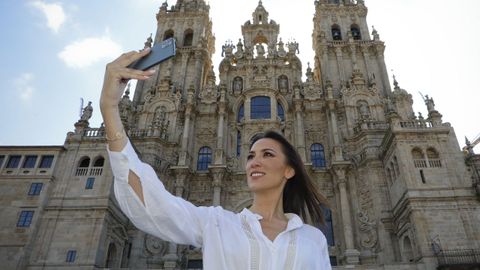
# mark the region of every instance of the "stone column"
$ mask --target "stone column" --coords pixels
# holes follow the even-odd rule
[[[213,190],[213,198],[212,205],[215,206],[220,206],[221,204],[221,191],[223,179],[225,175],[227,170],[226,166],[219,166],[211,165],[213,166],[209,166],[209,170],[213,179],[213,184],[212,182]]]
[[[336,109],[336,101],[333,97],[333,91],[331,88],[331,86],[327,86],[327,105],[330,121],[333,143],[333,148],[332,159],[335,161],[342,161],[344,160],[342,147],[340,144],[340,138],[338,128],[338,124],[336,116],[335,107]]]
[[[178,50],[177,53],[176,57],[171,59],[171,60],[176,59],[174,58],[180,59],[179,56],[181,55],[181,66],[180,70],[184,73],[182,74],[175,74],[178,76],[173,76],[173,68],[169,68],[169,72],[171,75],[172,81],[181,81],[181,90],[182,96],[184,96],[188,86],[187,83],[188,71],[189,73],[188,65],[190,58],[190,54],[182,54],[178,54]],[[180,61],[179,60],[175,60],[178,61]]]
[[[341,214],[343,226],[343,230],[345,242],[345,252],[344,254],[346,264],[359,264],[359,251],[355,249],[354,244],[353,228],[351,220],[351,213],[348,198],[347,188],[346,169],[344,166],[340,167],[335,166],[334,170],[336,175],[336,179],[340,195],[340,204]]]
[[[344,67],[343,62],[343,57],[342,48],[340,47],[336,47],[335,50],[335,52],[337,60],[337,64],[339,72],[339,75],[340,81],[344,81],[346,79]]]
[[[382,45],[377,45],[377,50],[378,54],[377,57],[379,68],[381,72],[382,84],[383,84],[384,94],[386,96],[388,96],[391,91],[391,87],[389,83],[388,73],[387,70],[384,58],[384,51],[385,47]]]
[[[178,197],[183,197],[183,195],[188,177],[190,175],[190,171],[188,167],[176,166],[172,168],[175,179],[175,186],[174,195]],[[169,241],[167,252],[165,256],[163,257],[164,261],[164,270],[171,270],[178,269],[179,265],[180,259],[177,253],[177,244]]]
[[[226,104],[226,90],[224,87],[221,91],[221,93],[220,100],[218,106],[218,112],[217,135],[217,141],[214,160],[213,164],[223,164],[224,162],[223,154],[224,152],[224,132],[225,126]]]
[[[198,50],[196,51],[195,52],[195,89],[200,89],[201,82],[203,77],[203,71],[202,62],[203,55],[202,51]]]
[[[128,267],[142,269],[147,267],[144,253],[145,247],[145,233],[139,230],[138,230],[135,235],[132,241],[132,244],[130,254],[130,258],[131,258],[128,264]]]
[[[305,141],[305,133],[303,117],[302,113],[303,111],[303,103],[300,95],[300,91],[297,86],[294,90],[294,99],[293,101],[295,110],[296,120],[295,134],[297,150],[300,156],[304,162],[306,162]]]
[[[190,125],[191,115],[194,108],[194,89],[190,88],[187,94],[187,99],[185,113],[185,117],[182,137],[181,144],[181,149],[179,155],[178,167],[179,166],[186,166],[187,164],[188,146],[189,141]]]
[[[370,74],[370,60],[369,47],[367,46],[363,46],[362,45],[361,50],[363,54],[364,61],[366,69],[366,73],[370,79],[371,72]]]
[[[322,52],[322,62],[320,62],[320,64],[322,72],[325,72],[325,74],[321,74],[326,77],[324,78],[320,78],[320,80],[325,81],[326,79],[330,79],[331,81],[331,70],[328,66],[328,48],[325,46],[324,45]]]
[[[357,50],[355,45],[351,45],[351,56],[353,68],[354,72],[356,70],[358,70],[357,57]]]

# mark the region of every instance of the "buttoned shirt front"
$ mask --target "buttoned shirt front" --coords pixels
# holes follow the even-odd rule
[[[259,221],[262,217],[245,208],[240,214],[225,210],[221,207],[198,207],[183,199],[172,195],[167,191],[151,166],[140,161],[129,141],[121,152],[109,152],[110,161],[114,176],[114,192],[121,209],[130,219],[134,225],[143,231],[164,240],[186,245],[191,245],[202,248],[204,269],[211,270],[255,270],[306,269],[331,270],[326,239],[322,232],[314,227],[303,223],[300,217],[294,214],[286,214],[288,221],[286,230],[282,232],[272,241],[264,235]],[[128,183],[129,170],[133,172],[140,178],[144,199],[144,205]]]

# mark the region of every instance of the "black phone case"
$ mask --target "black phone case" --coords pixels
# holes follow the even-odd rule
[[[144,57],[140,59],[128,66],[130,68],[144,71],[174,56],[175,56],[176,50],[176,44],[174,38],[170,38],[152,46],[150,53]]]

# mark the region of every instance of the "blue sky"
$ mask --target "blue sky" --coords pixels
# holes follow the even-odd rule
[[[73,124],[79,119],[80,98],[84,98],[85,102],[93,101],[94,109],[91,126],[98,127],[101,122],[98,103],[105,65],[122,52],[141,48],[145,39],[157,29],[155,15],[164,0],[116,0],[107,1],[85,0],[80,1],[54,0],[1,0],[0,5],[0,35],[2,39],[0,78],[3,84],[2,96],[0,100],[0,145],[62,145],[67,132],[74,130]],[[480,18],[476,13],[480,8],[480,1],[474,0],[449,1],[445,0],[365,0],[369,10],[368,23],[379,31],[381,39],[386,42],[386,63],[390,73],[392,68],[401,86],[414,96],[414,109],[426,115],[426,109],[418,92],[432,96],[445,122],[452,123],[463,147],[465,135],[471,139],[480,133],[480,105],[480,87],[476,80],[480,74],[480,39],[478,33]],[[287,0],[264,0],[263,3],[270,15],[281,27],[281,36],[284,40],[295,39],[300,43],[300,57],[305,71],[308,62],[313,62],[313,52],[311,42],[312,20],[314,11],[313,0],[292,2]],[[217,50],[214,57],[216,67],[220,60],[221,46],[227,39],[236,40],[241,36],[240,26],[249,19],[258,2],[257,0],[209,0]]]

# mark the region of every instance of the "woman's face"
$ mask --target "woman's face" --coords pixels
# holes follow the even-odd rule
[[[270,138],[263,138],[254,143],[247,157],[246,170],[248,186],[252,192],[257,192],[266,191],[272,189],[283,189],[287,179],[291,178],[295,174],[294,169],[287,165],[287,160],[280,143]]]

